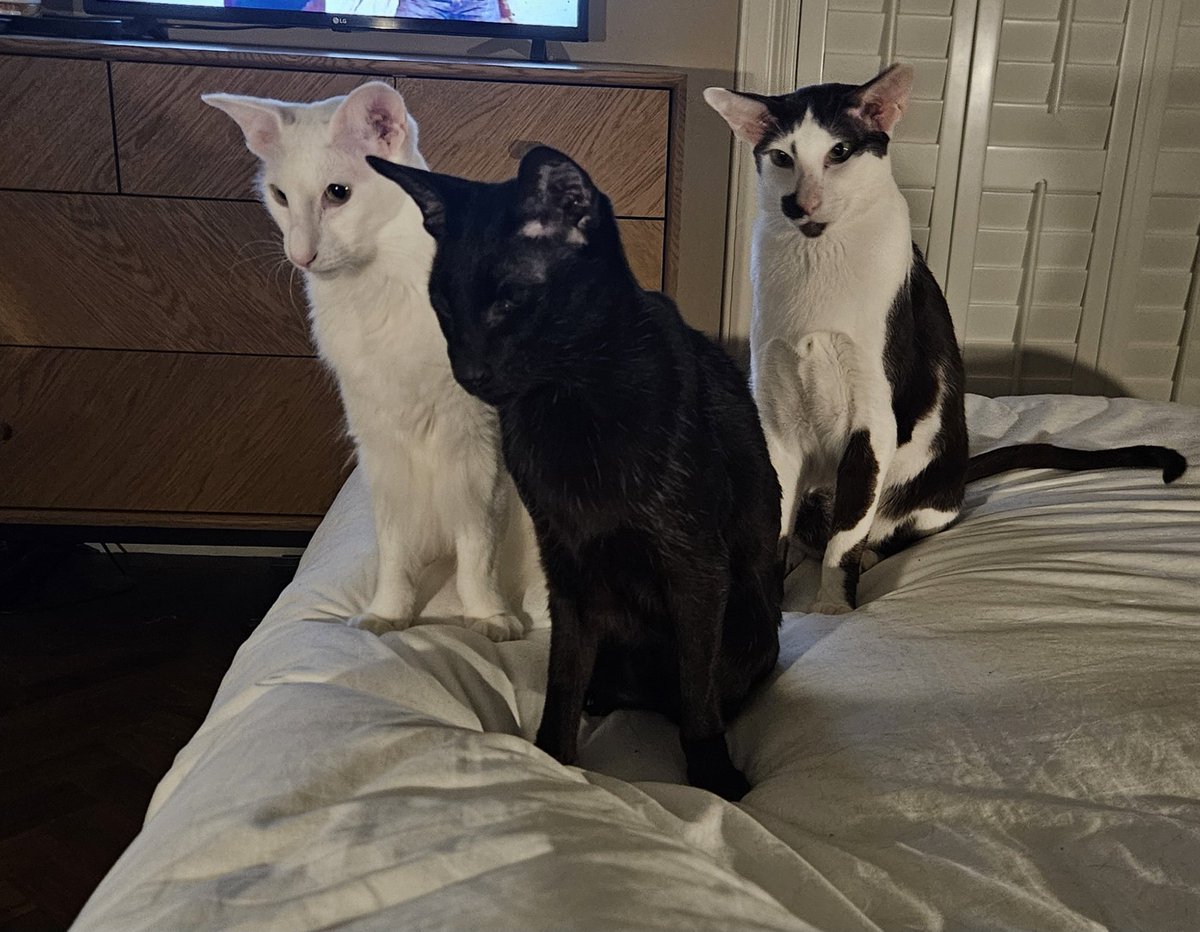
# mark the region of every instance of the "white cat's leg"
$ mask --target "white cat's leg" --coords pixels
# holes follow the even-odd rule
[[[460,534],[456,541],[458,566],[456,583],[463,609],[464,626],[483,634],[493,641],[503,641],[521,638],[524,633],[524,626],[520,619],[509,613],[498,587],[496,575],[496,549],[504,528],[478,528]]]
[[[375,591],[365,610],[349,619],[349,625],[378,633],[391,630],[404,630],[415,621],[418,581],[423,565],[423,536],[420,529],[419,496],[414,494],[410,481],[411,473],[406,462],[384,463],[360,450],[359,459],[368,480],[377,542],[377,571]]]
[[[788,542],[794,528],[801,475],[804,464],[800,441],[805,414],[804,400],[800,392],[800,361],[795,349],[783,339],[776,338],[755,350],[753,362],[755,371],[754,394],[762,422],[770,459],[781,488],[781,515],[779,556],[788,571],[792,568]]]
[[[838,466],[830,536],[823,560],[820,590],[812,611],[826,614],[842,614],[855,607],[863,551],[875,520],[886,477],[896,450],[896,427],[891,405],[891,392],[883,369],[863,360],[856,347],[847,341],[837,347],[844,373],[845,385],[854,387],[849,406],[851,417],[848,438]]]
[[[498,429],[493,412],[470,411],[481,420],[479,429],[470,432],[470,441],[463,445],[459,458],[459,482],[446,482],[446,497],[442,498],[444,519],[452,535],[457,559],[456,585],[462,607],[464,626],[497,641],[516,639],[524,635],[524,624],[510,612],[501,590],[497,557],[507,533],[507,524],[511,517],[510,496],[517,495],[502,465],[498,447]]]
[[[785,561],[786,570],[790,572],[792,559],[787,544],[795,524],[798,495],[798,487],[801,471],[801,460],[795,448],[794,443],[790,443],[773,432],[768,432],[766,436],[770,459],[777,475],[781,489],[781,517],[779,551],[778,557]]]

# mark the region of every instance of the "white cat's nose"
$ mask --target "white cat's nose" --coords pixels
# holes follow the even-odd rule
[[[317,253],[314,251],[308,255],[292,253],[290,258],[294,264],[302,268],[307,269],[311,266],[317,257]]]

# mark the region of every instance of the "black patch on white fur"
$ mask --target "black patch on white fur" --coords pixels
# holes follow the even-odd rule
[[[840,562],[839,567],[843,574],[843,586],[846,602],[853,608],[857,608],[857,587],[861,573],[861,560],[864,546],[861,542],[845,554]]]
[[[865,517],[875,494],[878,480],[879,465],[872,448],[868,429],[859,429],[851,435],[838,468],[831,527],[834,534],[852,529]]]
[[[779,96],[745,95],[761,102],[767,107],[772,124],[754,150],[756,161],[761,171],[761,158],[774,141],[788,134],[801,124],[810,109],[814,120],[835,138],[848,146],[851,151],[846,160],[863,155],[882,157],[887,154],[890,138],[887,134],[870,126],[852,112],[860,103],[858,95],[860,87],[855,85],[831,83],[801,88],[791,93]]]
[[[910,481],[889,491],[880,504],[880,515],[895,520],[923,507],[952,512],[962,506],[968,450],[963,387],[963,365],[948,306],[918,247],[913,246],[914,261],[908,278],[896,296],[889,312],[883,362],[892,392],[898,450],[911,441],[915,424],[933,411],[941,392],[940,427],[933,444],[935,454],[925,469]]]

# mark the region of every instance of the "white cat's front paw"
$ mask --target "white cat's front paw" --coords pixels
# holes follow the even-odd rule
[[[828,615],[839,615],[846,614],[854,610],[844,599],[840,600],[833,598],[823,598],[819,597],[810,608],[810,613]]]
[[[494,642],[501,642],[523,638],[525,631],[525,627],[521,620],[507,613],[501,613],[484,618],[464,617],[463,622],[464,626],[470,630],[480,633]]]
[[[875,551],[867,549],[862,552],[860,560],[860,568],[862,572],[866,572],[874,568],[883,558]]]
[[[347,626],[364,630],[379,635],[391,631],[403,631],[412,625],[412,619],[390,619],[368,612],[362,612],[348,619]]]

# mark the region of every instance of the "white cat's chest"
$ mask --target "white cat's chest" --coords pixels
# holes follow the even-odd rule
[[[309,280],[310,317],[317,350],[337,376],[352,433],[361,440],[372,437],[408,444],[444,431],[450,418],[469,430],[468,422],[474,420],[479,403],[464,392],[453,379],[444,338],[427,296],[428,264],[396,264],[383,255],[364,270],[325,279]]]
[[[756,226],[752,261],[755,286],[755,309],[751,344],[761,345],[780,337],[794,344],[810,333],[828,331],[846,335],[867,355],[882,357],[886,336],[886,323],[894,298],[906,279],[912,258],[906,215],[897,222],[877,229],[866,223],[839,230],[830,228],[825,235],[811,240],[803,238],[796,230],[774,218],[761,219]]]

